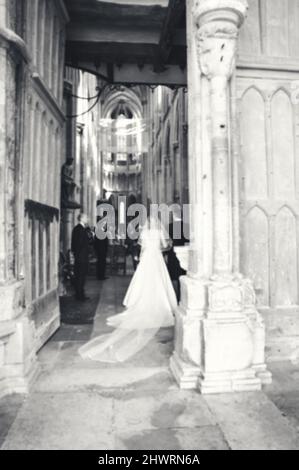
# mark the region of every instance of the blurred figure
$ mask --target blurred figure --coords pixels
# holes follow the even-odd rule
[[[180,301],[181,292],[180,291],[180,285],[179,278],[187,273],[185,270],[181,268],[180,263],[175,252],[174,247],[179,246],[184,246],[188,241],[184,235],[184,224],[180,213],[173,213],[173,219],[169,226],[169,236],[172,241],[171,247],[167,254],[167,268],[175,290],[178,302]]]
[[[99,239],[95,234],[94,242],[94,246],[96,254],[97,259],[96,270],[97,279],[99,280],[103,280],[107,279],[106,274],[107,256],[108,244],[108,240],[107,236],[105,239]]]
[[[75,260],[74,267],[74,283],[76,295],[77,300],[83,301],[88,299],[85,294],[84,288],[87,274],[88,272],[89,244],[90,239],[88,233],[87,225],[88,221],[86,214],[81,213],[78,217],[78,224],[74,228],[72,234],[71,251],[73,252]]]

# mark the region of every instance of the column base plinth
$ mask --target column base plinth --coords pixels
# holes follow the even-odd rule
[[[36,381],[41,371],[40,364],[35,359],[28,359],[28,364],[23,365],[9,365],[3,368],[0,368],[0,398],[7,395],[16,393],[21,394],[27,394],[31,389],[32,384]]]
[[[3,308],[2,317],[4,321],[0,321],[0,397],[13,393],[28,393],[31,385],[34,381],[39,373],[39,365],[36,355],[36,331],[34,322],[27,310],[23,307],[24,301],[24,283],[21,281],[6,284],[0,287],[0,303]]]
[[[272,374],[267,368],[266,364],[262,364],[260,365],[253,365],[253,369],[255,370],[256,375],[261,381],[262,385],[272,384]]]
[[[199,380],[198,387],[201,393],[202,394],[223,393],[247,391],[257,391],[261,390],[262,386],[261,380],[256,376],[254,369],[253,368],[241,371],[222,372],[214,373],[206,373],[203,378]]]
[[[181,389],[196,389],[198,386],[199,378],[201,374],[200,368],[191,365],[181,359],[176,352],[172,356],[170,360],[170,368],[178,384]]]
[[[255,306],[255,297],[253,288],[250,282],[238,275],[233,279],[203,281],[189,278],[186,276],[181,279],[182,295],[182,302],[176,313],[175,351],[171,359],[170,366],[173,374],[181,388],[197,388],[203,393],[220,393],[242,391],[260,390],[263,384],[271,383],[271,374],[268,370],[264,361],[265,337],[265,329],[263,321]]]

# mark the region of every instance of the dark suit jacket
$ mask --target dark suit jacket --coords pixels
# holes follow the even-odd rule
[[[174,228],[173,223],[169,225],[169,235],[173,242],[173,246],[172,247],[169,251],[167,255],[167,265],[169,273],[170,276],[172,280],[178,280],[180,276],[185,275],[186,271],[181,268],[179,261],[174,250],[175,245],[176,246],[184,246],[185,242],[187,242],[187,241],[184,236],[183,231],[183,222],[181,222],[181,237],[178,239],[173,239],[174,235]]]
[[[74,227],[72,234],[71,249],[74,254],[76,262],[84,263],[88,264],[89,246],[89,239],[86,228],[79,224]]]
[[[108,246],[108,238],[106,238],[102,240],[95,236],[94,241],[94,247],[98,255],[104,254],[107,252]]]

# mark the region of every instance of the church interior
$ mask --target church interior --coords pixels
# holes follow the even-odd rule
[[[299,449],[299,39],[299,0],[0,0],[0,449],[238,449]],[[83,304],[74,301],[72,235],[79,214],[87,214],[91,233],[98,222],[98,207],[103,201],[112,205],[117,213],[119,197],[131,204],[189,207],[190,239],[176,253],[186,274],[180,278],[180,299],[173,328],[163,329],[137,357],[121,365],[97,364],[79,357],[77,348],[90,339],[107,330],[106,317],[121,310],[123,298],[136,267],[134,253],[123,240],[110,240],[107,253],[107,280],[97,280],[96,253],[90,245],[87,293],[92,302]]]

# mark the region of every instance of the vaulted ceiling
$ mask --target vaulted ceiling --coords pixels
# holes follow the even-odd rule
[[[137,83],[182,85],[186,83],[186,39],[185,16],[185,0],[65,0],[70,19],[67,30],[66,55],[66,63],[98,74],[112,83]]]

